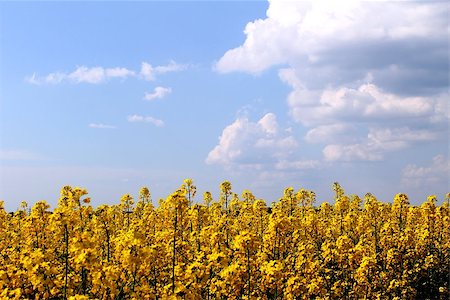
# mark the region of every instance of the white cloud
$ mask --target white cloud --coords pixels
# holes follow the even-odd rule
[[[114,68],[109,68],[105,70],[105,75],[112,78],[114,77],[121,78],[125,78],[133,76],[135,76],[135,72],[122,67],[118,67]]]
[[[41,84],[40,83],[36,75],[36,73],[33,73],[33,75],[29,76],[28,75],[25,79],[25,81],[31,84],[37,85]]]
[[[146,62],[142,62],[141,69],[137,72],[124,67],[120,67],[106,68],[99,66],[94,67],[80,66],[71,72],[53,72],[41,77],[34,73],[30,76],[27,76],[25,79],[28,83],[37,85],[44,84],[58,84],[64,82],[97,84],[105,82],[111,79],[117,78],[124,79],[132,77],[138,78],[149,81],[154,81],[156,75],[186,70],[188,65],[178,64],[172,60],[166,65],[158,66],[154,67],[150,64]]]
[[[323,150],[323,154],[326,161],[378,161],[382,159],[382,155],[380,153],[376,153],[369,145],[365,144],[349,144],[345,145],[335,144],[331,144],[326,146]]]
[[[163,74],[171,72],[176,72],[183,71],[187,69],[187,65],[183,64],[179,64],[172,60],[171,61],[170,59],[169,64],[155,67],[154,69],[157,75],[158,74]]]
[[[89,68],[84,66],[80,66],[82,67],[79,67],[73,72],[67,76],[68,78],[76,83],[80,83],[82,82],[94,84],[99,83],[105,80],[105,70],[101,67],[97,67]]]
[[[161,99],[168,95],[173,91],[171,90],[173,89],[159,86],[157,87],[156,87],[152,93],[145,93],[144,99],[150,101],[156,99]]]
[[[324,158],[329,161],[349,161],[356,160],[375,161],[384,159],[386,153],[407,148],[416,143],[440,139],[446,134],[438,133],[437,129],[449,120],[448,112],[445,108],[444,95],[432,96],[401,96],[385,92],[375,85],[370,83],[365,83],[356,88],[343,87],[336,89],[326,89],[322,91],[310,91],[303,88],[293,69],[280,71],[280,77],[291,85],[293,90],[288,97],[288,103],[290,114],[295,121],[310,129],[305,136],[305,140],[309,143],[327,144],[323,150]],[[412,128],[420,126],[428,129],[417,130]]]
[[[216,70],[223,73],[240,71],[257,74],[274,66],[279,66],[279,78],[293,88],[287,99],[290,117],[306,130],[305,142],[324,144],[323,153],[327,161],[349,160],[362,160],[371,161],[384,159],[386,153],[410,147],[416,143],[431,140],[443,140],[448,130],[443,128],[449,121],[448,100],[450,96],[448,89],[448,17],[445,12],[447,8],[444,2],[416,1],[358,1],[354,0],[334,1],[327,0],[296,1],[270,0],[266,18],[248,23],[244,31],[246,38],[243,44],[226,52],[215,65]],[[420,135],[412,138],[407,132]]]
[[[83,83],[98,84],[106,81],[113,78],[120,78],[124,79],[126,78],[135,76],[135,72],[121,67],[112,68],[94,67],[90,68],[85,66],[79,66],[72,73],[57,72],[51,73],[43,77],[38,77],[35,73],[31,76],[26,78],[27,82],[38,85],[41,84],[58,84],[66,81],[74,83]]]
[[[440,96],[436,98],[436,102],[434,106],[434,113],[429,120],[433,123],[448,123],[450,119],[450,103],[448,99],[450,98],[450,94],[448,92],[447,94],[443,94],[439,95]]]
[[[149,116],[143,116],[135,114],[135,115],[128,116],[127,120],[130,122],[137,123],[137,122],[150,123],[158,127],[160,127],[164,126],[164,122],[162,120]]]
[[[150,64],[144,61],[141,65],[141,69],[140,74],[143,79],[149,81],[154,81],[156,77],[156,75],[163,74],[171,72],[174,72],[183,71],[187,69],[187,65],[179,64],[172,60],[166,65],[158,66],[154,67]]]
[[[142,62],[141,67],[140,75],[142,76],[144,80],[151,81],[153,81],[155,78],[154,69],[151,64],[150,64],[146,62]]]
[[[405,149],[415,143],[432,141],[438,139],[438,134],[435,133],[428,130],[412,130],[406,126],[401,128],[371,128],[366,138],[359,143],[349,144],[329,144],[323,149],[323,153],[325,160],[330,161],[378,161],[383,159],[385,154],[394,151]]]
[[[285,69],[280,71],[280,78],[291,86],[293,90],[288,97],[288,103],[290,114],[295,121],[310,129],[305,136],[305,140],[310,143],[326,144],[323,150],[325,161],[346,161],[359,160],[372,161],[383,160],[386,153],[405,149],[417,143],[440,139],[445,136],[439,128],[449,120],[448,105],[448,93],[431,96],[403,96],[385,92],[372,83],[361,84],[358,88],[342,87],[335,89],[330,88],[312,91],[304,88],[294,69]],[[418,130],[413,127],[422,127],[427,129]]]
[[[264,115],[257,123],[264,132],[268,135],[276,135],[278,132],[279,128],[275,115],[271,113],[267,113],[269,114]]]
[[[55,72],[57,73],[51,73],[44,77],[43,79],[35,78],[35,83],[39,82],[40,83],[56,84],[60,83],[68,77],[66,74],[59,72]]]
[[[322,125],[315,127],[307,132],[305,136],[305,140],[309,143],[328,143],[334,141],[340,141],[348,139],[347,133],[354,131],[355,127],[348,124],[341,123],[332,124]]]
[[[346,64],[354,62],[369,51],[376,53],[379,49],[386,53],[386,46],[398,46],[393,44],[398,41],[404,42],[421,40],[434,41],[447,39],[447,33],[448,25],[445,12],[447,4],[426,1],[418,2],[386,1],[374,2],[349,0],[339,1],[320,0],[310,1],[291,1],[269,0],[269,7],[267,11],[267,18],[248,23],[245,29],[246,39],[243,45],[226,52],[216,65],[216,69],[221,72],[242,71],[253,73],[258,73],[274,65],[285,64],[295,65],[301,63],[312,63],[319,64],[330,59],[330,53],[342,52],[342,56],[332,58],[336,64]],[[357,53],[359,56],[344,54],[347,49],[350,50],[347,54]],[[384,61],[390,60],[391,56],[386,56]],[[370,59],[366,59],[365,64],[370,64]],[[376,59],[385,53],[381,53]]]
[[[297,148],[298,144],[294,137],[285,131],[280,131],[276,116],[272,113],[268,113],[257,122],[251,122],[245,117],[240,117],[224,129],[219,139],[219,143],[214,149],[210,151],[206,159],[207,164],[219,164],[229,168],[233,166],[244,168],[253,168],[260,169],[268,165],[275,166],[276,163],[286,159],[292,154],[293,150]]]
[[[89,126],[90,128],[103,129],[116,129],[116,126],[103,124],[101,123],[90,123]]]
[[[399,143],[408,142],[425,142],[434,140],[438,138],[438,134],[435,133],[428,130],[412,130],[406,126],[401,128],[387,128],[371,129],[368,135],[368,139],[372,141],[375,144],[381,144],[394,143],[401,142]]]
[[[302,88],[291,76],[293,76],[291,72],[283,72],[281,78],[289,83],[294,89],[290,94],[288,98],[288,103],[291,115],[294,120],[307,126],[312,126],[320,124],[331,124],[335,122],[349,121],[353,122],[364,121],[397,120],[415,118],[428,122],[434,118],[445,119],[437,114],[445,113],[442,111],[438,111],[436,106],[441,105],[439,101],[440,97],[428,97],[422,96],[406,97],[384,92],[380,88],[373,84],[369,83],[363,84],[357,88],[351,88],[343,87],[336,89],[326,89],[322,91],[309,91]]]
[[[443,183],[447,185],[447,189],[450,188],[448,185],[449,181],[450,169],[450,161],[443,155],[438,155],[432,158],[431,165],[427,166],[418,166],[415,164],[410,164],[405,167],[402,172],[402,186],[413,187],[423,187],[432,184],[436,184]]]

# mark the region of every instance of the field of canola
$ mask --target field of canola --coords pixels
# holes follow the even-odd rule
[[[339,184],[332,185],[336,196],[329,203],[315,205],[315,193],[304,189],[287,188],[278,202],[270,203],[255,198],[250,191],[244,191],[241,196],[233,193],[231,184],[227,181],[220,184],[220,199],[215,199],[207,192],[199,200],[193,180],[187,179],[175,192],[153,205],[148,187],[141,188],[138,200],[127,194],[122,197],[119,204],[92,207],[86,190],[67,186],[62,189],[58,205],[53,211],[45,201],[36,202],[30,209],[25,202],[17,212],[7,213],[0,200],[0,299],[449,299],[450,246],[449,193],[441,206],[437,204],[436,196],[430,196],[419,206],[410,205],[407,194],[397,194],[391,203],[380,202],[371,194],[366,194],[363,199],[355,195],[347,195]]]

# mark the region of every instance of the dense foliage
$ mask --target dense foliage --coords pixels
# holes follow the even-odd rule
[[[30,210],[25,202],[15,213],[6,213],[0,201],[0,297],[7,299],[201,299],[449,299],[450,241],[449,194],[442,205],[436,205],[436,196],[430,196],[421,206],[411,206],[405,193],[396,195],[392,204],[382,203],[369,193],[362,200],[357,196],[348,196],[336,182],[333,186],[335,194],[334,205],[326,203],[314,207],[316,195],[309,190],[286,188],[282,198],[268,207],[263,200],[256,199],[250,191],[244,191],[241,197],[234,193],[229,182],[220,184],[220,199],[214,200],[209,192],[204,193],[203,204],[195,203],[196,189],[191,179],[187,179],[180,188],[155,207],[152,203],[149,189],[142,188],[136,201],[126,193],[117,205],[90,206],[86,190],[67,186],[62,189],[58,206],[51,212],[46,201],[37,202]]]

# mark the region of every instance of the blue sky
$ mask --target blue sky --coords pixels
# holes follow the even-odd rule
[[[420,203],[429,194],[437,194],[440,200],[449,189],[449,110],[448,7],[445,2],[372,2],[344,1],[338,5],[328,1],[167,1],[143,2],[0,2],[0,129],[0,197],[11,211],[16,209],[22,199],[33,203],[43,198],[55,206],[62,185],[81,186],[88,189],[94,205],[118,202],[124,192],[136,195],[141,186],[148,185],[155,201],[176,189],[184,178],[193,178],[200,193],[209,189],[217,198],[220,181],[231,180],[235,193],[247,189],[269,203],[279,198],[286,187],[314,189],[320,202],[332,200],[331,184],[338,180],[348,192],[361,195],[371,192],[384,201],[390,201],[397,192],[409,193],[412,203]]]

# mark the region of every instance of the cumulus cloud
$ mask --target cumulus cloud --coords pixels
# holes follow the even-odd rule
[[[429,122],[434,118],[445,119],[444,110],[438,110],[437,108],[441,103],[440,97],[432,96],[428,97],[424,96],[400,96],[390,93],[384,91],[374,84],[368,83],[363,84],[356,88],[342,87],[335,89],[326,89],[319,91],[311,91],[303,88],[293,74],[292,70],[283,70],[280,77],[286,82],[290,84],[294,89],[288,97],[288,103],[291,115],[294,120],[307,126],[311,126],[320,124],[333,123],[340,121],[365,122],[369,121],[392,120],[396,121],[415,118],[413,119]]]
[[[110,125],[99,123],[90,123],[89,126],[90,128],[101,129],[115,129],[118,127],[111,125]]]
[[[266,18],[248,23],[245,29],[246,39],[243,45],[226,52],[216,65],[216,69],[220,72],[240,71],[258,73],[276,65],[289,65],[301,70],[302,80],[311,85],[320,77],[318,84],[323,86],[329,83],[351,82],[365,76],[368,70],[388,72],[393,65],[406,73],[410,70],[425,70],[431,67],[440,71],[433,78],[439,77],[441,88],[445,85],[444,79],[449,77],[443,71],[448,70],[447,49],[447,35],[448,25],[446,13],[446,4],[442,2],[416,1],[378,1],[374,2],[347,0],[337,2],[324,0],[308,1],[288,1],[270,0]],[[382,74],[374,73],[376,83],[383,80]],[[424,79],[430,74],[426,72],[418,76]]]
[[[378,161],[383,159],[386,153],[405,149],[415,143],[432,141],[437,139],[439,135],[428,130],[412,130],[406,126],[401,128],[371,128],[365,139],[358,143],[338,144],[327,144],[323,150],[324,159],[328,161]]]
[[[258,122],[253,122],[244,117],[240,117],[224,129],[219,139],[219,144],[214,147],[209,153],[206,159],[207,164],[219,164],[229,168],[236,166],[260,169],[267,165],[275,166],[275,164],[287,159],[298,146],[297,140],[287,131],[280,129],[276,116],[272,113],[267,113]]]
[[[171,90],[173,89],[159,86],[157,87],[156,87],[152,93],[148,93],[146,92],[144,96],[144,99],[150,101],[156,99],[161,99],[168,95],[173,91]]]
[[[343,141],[349,140],[354,135],[348,133],[354,133],[355,129],[353,125],[341,123],[337,123],[333,124],[322,125],[315,127],[307,132],[305,136],[305,140],[309,143],[325,143]]]
[[[386,153],[410,147],[416,143],[445,138],[448,134],[449,111],[448,72],[448,23],[445,3],[424,1],[330,1],[326,0],[298,1],[269,0],[269,7],[264,18],[248,23],[244,31],[246,38],[242,45],[227,51],[214,66],[217,71],[223,73],[239,71],[257,74],[275,66],[279,68],[279,78],[292,88],[287,99],[289,114],[294,121],[307,132],[304,138],[307,143],[323,144],[324,159],[329,161],[354,160],[376,161],[384,159]],[[419,134],[414,140],[408,133]]]
[[[433,157],[431,164],[427,166],[419,166],[415,164],[410,164],[405,167],[402,172],[402,185],[415,187],[426,186],[432,184],[442,183],[447,184],[447,188],[450,186],[448,186],[450,171],[450,161],[443,155],[438,155]]]
[[[336,89],[326,89],[317,93],[303,90],[294,79],[291,83],[294,89],[288,97],[288,103],[291,115],[294,120],[310,129],[305,136],[306,142],[327,144],[323,150],[324,158],[329,161],[344,160],[344,161],[359,160],[375,161],[383,159],[385,153],[404,149],[416,143],[423,142],[445,138],[446,134],[442,127],[448,120],[448,110],[444,109],[443,96],[400,96],[382,91],[376,86],[372,84],[364,84],[356,88],[343,87]],[[424,127],[428,130],[418,130],[414,127]],[[289,77],[284,74],[284,78]],[[363,135],[368,132],[367,136]]]
[[[291,117],[295,121],[309,129],[305,136],[305,140],[310,143],[326,144],[323,150],[325,160],[332,161],[349,161],[356,160],[375,161],[384,159],[386,153],[407,148],[416,143],[445,138],[447,132],[443,126],[449,121],[448,100],[448,93],[429,96],[405,96],[383,91],[377,86],[371,83],[365,83],[355,88],[351,87],[328,88],[321,90],[309,90],[304,87],[296,75],[294,69],[282,69],[279,77],[294,89],[288,96],[288,105]],[[416,130],[415,127],[424,127],[428,130]]]
[[[154,67],[150,64],[146,62],[142,62],[140,71],[136,71],[123,67],[106,68],[99,66],[94,67],[80,66],[71,72],[53,72],[43,76],[39,76],[35,73],[32,75],[25,78],[28,83],[37,85],[44,84],[58,84],[64,82],[97,84],[102,83],[115,78],[124,79],[132,77],[150,81],[154,81],[157,75],[172,72],[182,71],[187,69],[187,65],[179,64],[171,60],[168,64]]]
[[[135,123],[141,122],[146,123],[150,123],[158,127],[160,127],[164,126],[164,122],[162,120],[149,116],[144,116],[135,114],[133,115],[128,116],[127,120],[130,122]]]

